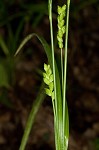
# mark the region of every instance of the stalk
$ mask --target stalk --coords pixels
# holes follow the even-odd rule
[[[53,109],[55,110],[56,114],[55,116],[54,114],[54,122],[55,136],[55,141],[56,145],[55,143],[56,147],[56,150],[58,149],[58,145],[57,134],[57,128],[58,126],[56,122],[57,122],[57,102],[56,87],[56,81],[55,66],[55,60],[54,49],[53,34],[52,18],[52,0],[49,0],[49,14],[50,28],[51,39],[51,43],[52,57],[52,68],[54,79],[54,88],[55,100],[55,104],[54,102],[55,106],[53,104]]]
[[[63,134],[65,135],[65,127],[66,119],[65,121],[66,115],[66,104],[67,106],[66,101],[66,84],[67,70],[67,53],[68,39],[68,33],[69,19],[69,14],[70,4],[70,0],[67,0],[67,7],[66,20],[66,29],[65,42],[65,49],[64,62],[64,80],[63,93]],[[65,144],[65,137],[64,138],[64,146]]]
[[[51,44],[52,56],[52,67],[54,79],[54,85],[55,97],[55,101],[57,99],[56,92],[56,81],[55,68],[55,62],[54,49],[53,35],[52,19],[52,0],[49,0],[49,13],[50,27],[51,40]],[[56,107],[57,109],[57,102],[54,103],[56,103]],[[56,114],[57,114],[57,110],[56,109]]]
[[[61,69],[62,81],[62,98],[63,96],[63,56],[62,47],[61,50]]]

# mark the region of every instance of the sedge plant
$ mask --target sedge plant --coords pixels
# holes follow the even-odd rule
[[[48,94],[52,99],[53,108],[54,116],[54,120],[55,138],[56,150],[67,150],[68,146],[69,130],[69,124],[68,109],[66,99],[66,81],[67,55],[67,50],[68,34],[68,30],[69,14],[70,0],[67,0],[67,5],[63,5],[62,7],[58,6],[58,19],[57,17],[58,23],[58,30],[57,37],[58,43],[61,53],[61,76],[58,77],[58,81],[57,78],[59,69],[57,63],[55,66],[55,60],[54,47],[53,36],[52,17],[52,0],[49,0],[49,18],[50,22],[51,40],[52,58],[52,71],[49,65],[44,64],[44,68],[45,72],[43,75],[44,79],[44,82],[47,84],[48,88],[45,88],[46,94]],[[63,46],[64,48],[63,40],[63,36],[65,33],[66,31],[65,44],[65,51],[64,60],[63,57]],[[65,23],[65,15],[66,17],[66,26]],[[66,10],[67,7],[67,12]],[[58,72],[57,70],[58,68]]]
[[[35,33],[33,33],[27,36],[22,42],[17,50],[15,55],[19,54],[18,53],[22,48],[30,39],[34,37],[34,36],[38,38],[44,48],[45,51],[48,59],[48,64],[44,64],[44,67],[43,80],[46,86],[45,89],[45,93],[51,97],[52,101],[54,117],[54,122],[55,138],[55,142],[56,150],[66,150],[68,149],[69,131],[69,119],[68,108],[66,98],[66,84],[67,64],[67,54],[68,36],[68,32],[69,16],[70,0],[67,0],[67,4],[62,6],[58,6],[58,18],[57,16],[58,24],[57,22],[58,27],[57,38],[58,44],[60,51],[60,65],[58,63],[55,58],[55,52],[53,36],[53,32],[52,15],[52,0],[49,0],[48,5],[49,15],[50,27],[51,43],[51,47],[49,46],[44,38],[40,36]],[[24,150],[28,139],[29,134],[33,124],[35,113],[35,104],[34,104],[28,120],[26,126],[26,127],[22,140],[19,150]],[[64,51],[64,58],[63,55],[63,49]],[[65,35],[65,37],[63,40],[63,36]],[[60,67],[60,66],[61,66],[61,70]]]

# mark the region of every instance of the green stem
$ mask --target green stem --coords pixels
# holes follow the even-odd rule
[[[55,105],[55,100],[52,100],[53,109],[54,115],[54,125],[55,137],[55,145],[57,145],[57,135],[56,132],[57,134],[56,122],[56,118]],[[57,150],[57,146],[56,149]]]
[[[56,79],[55,75],[56,77],[55,72],[55,64],[54,51],[54,46],[53,37],[53,33],[52,20],[52,0],[49,0],[49,14],[50,26],[51,38],[51,42],[52,56],[52,66],[54,67],[52,67],[54,79],[54,85],[55,99],[56,101],[55,101],[56,115],[57,113],[57,101],[56,90]]]
[[[63,135],[65,135],[65,124],[66,110],[65,111],[66,107],[66,84],[67,70],[67,52],[68,38],[68,33],[69,19],[69,12],[70,4],[70,0],[67,0],[67,7],[66,20],[66,30],[65,43],[65,50],[64,63],[64,82],[63,95]],[[65,137],[64,139],[64,145],[65,143]]]
[[[54,79],[54,87],[55,101],[55,109],[56,115],[54,117],[54,124],[55,132],[55,136],[56,150],[58,149],[58,145],[57,134],[58,125],[57,118],[57,101],[56,88],[56,80],[55,67],[55,62],[54,49],[53,35],[52,19],[52,0],[49,0],[49,15],[50,27],[51,41],[52,56],[52,67]]]
[[[61,49],[61,69],[62,81],[62,98],[63,96],[63,59],[62,48]]]

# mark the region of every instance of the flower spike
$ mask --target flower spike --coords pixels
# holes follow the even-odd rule
[[[52,71],[50,65],[44,64],[44,68],[45,72],[43,73],[43,77],[44,83],[49,87],[44,89],[46,90],[45,91],[48,96],[51,96],[52,100],[54,100],[54,89],[53,76]]]
[[[59,48],[62,49],[63,47],[63,36],[65,32],[65,24],[64,26],[65,22],[64,20],[66,9],[66,5],[61,6],[63,7],[58,6],[58,19],[57,17],[58,23],[58,30],[57,37]]]

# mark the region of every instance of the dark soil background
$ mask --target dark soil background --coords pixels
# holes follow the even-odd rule
[[[99,150],[99,51],[99,5],[98,1],[84,1],[77,0],[73,1],[71,0],[70,20],[69,31],[68,58],[68,64],[67,87],[67,98],[69,111],[70,123],[70,131],[69,150]],[[0,150],[18,150],[22,137],[28,116],[32,106],[32,104],[37,96],[40,86],[42,79],[41,71],[43,70],[43,66],[44,62],[47,62],[47,59],[43,49],[38,40],[34,38],[27,44],[23,50],[16,59],[15,63],[16,63],[13,74],[14,82],[10,86],[10,88],[0,87],[0,95],[3,91],[6,96],[4,103],[1,96],[1,101],[0,105]],[[27,145],[26,150],[55,150],[54,143],[53,115],[51,99],[47,96],[39,110],[34,123]],[[25,8],[21,4],[26,4],[28,6],[26,10],[26,15],[24,15],[24,25],[21,30],[19,38],[16,47],[18,47],[23,38],[30,33],[35,32],[45,37],[50,45],[50,41],[49,22],[47,12],[47,6],[43,8],[44,12],[40,20],[36,23],[36,18],[43,12],[38,12],[31,14],[31,10],[30,5],[37,4],[42,4],[42,1],[38,0],[34,2],[35,1],[26,1],[14,0],[9,2],[5,0],[3,5],[6,7],[5,12],[6,16],[9,17],[18,13],[19,12],[24,12]],[[12,29],[14,35],[21,20],[20,17],[15,18],[4,23],[4,22],[8,18],[4,18],[1,13],[0,35],[2,35],[7,43],[8,37],[8,30],[7,25],[10,24]],[[57,33],[56,18],[56,7],[57,1],[55,1],[53,8],[53,21],[55,34]],[[0,52],[1,58],[6,59],[0,46]],[[56,53],[59,54],[59,51],[56,47]],[[0,6],[2,9],[2,2]],[[43,2],[47,5],[46,1]]]

